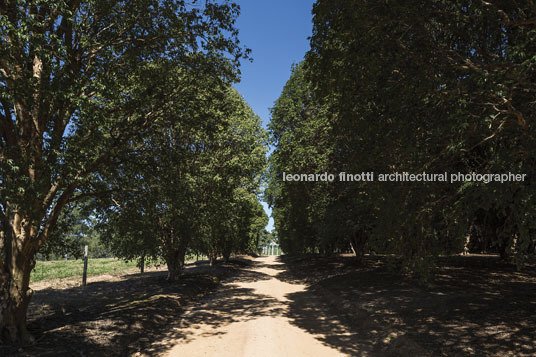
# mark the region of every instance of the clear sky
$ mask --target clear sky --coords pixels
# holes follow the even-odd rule
[[[314,0],[234,0],[241,6],[241,13],[236,25],[240,32],[239,38],[242,44],[252,50],[253,63],[244,60],[241,67],[242,75],[242,81],[235,86],[252,108],[261,118],[265,127],[270,119],[269,109],[281,93],[283,86],[289,78],[291,65],[300,62],[309,48],[309,38],[312,30],[312,18],[311,11]],[[271,231],[273,227],[273,221],[271,217],[267,230]],[[263,203],[266,211],[270,214],[269,208]]]

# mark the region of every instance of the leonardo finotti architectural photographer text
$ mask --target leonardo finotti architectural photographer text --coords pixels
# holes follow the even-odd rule
[[[323,181],[332,182],[336,180],[343,182],[357,182],[361,181],[370,182],[376,181],[383,182],[448,182],[452,183],[461,182],[481,182],[485,183],[494,182],[501,182],[499,183],[525,181],[527,174],[511,173],[487,173],[483,174],[473,173],[450,173],[446,172],[442,173],[413,173],[405,172],[385,173],[363,172],[356,174],[341,172],[336,175],[328,172],[312,174],[292,174],[283,172],[283,181],[310,182]]]

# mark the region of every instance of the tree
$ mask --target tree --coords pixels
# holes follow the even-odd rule
[[[100,228],[103,236],[117,256],[130,260],[150,258],[164,260],[168,267],[168,281],[177,280],[181,274],[188,245],[199,229],[198,218],[203,208],[201,200],[202,194],[198,177],[200,169],[199,164],[213,131],[223,124],[221,113],[225,106],[222,102],[228,86],[220,80],[197,72],[175,68],[175,72],[169,73],[165,89],[170,93],[170,101],[161,111],[157,126],[159,130],[152,131],[138,140],[131,140],[129,151],[120,165],[108,168],[103,176],[95,177],[93,185],[111,193],[99,199]]]
[[[161,128],[139,142],[132,142],[131,152],[121,165],[109,169],[106,176],[100,176],[95,184],[105,186],[112,194],[100,200],[100,215],[103,238],[108,241],[116,255],[127,259],[162,258],[168,266],[168,280],[178,279],[182,272],[186,252],[193,247],[210,256],[212,263],[220,253],[228,260],[230,253],[246,250],[249,244],[250,222],[253,218],[260,175],[264,167],[264,132],[260,125],[260,120],[251,110],[237,92],[224,83],[204,77],[198,73],[178,71],[175,77],[169,77],[169,88],[181,88],[172,102],[162,113]]]
[[[214,133],[210,140],[206,142],[203,159],[200,164],[200,173],[199,178],[204,196],[202,214],[198,218],[202,226],[201,240],[198,244],[199,249],[209,257],[210,263],[214,264],[218,256],[223,255],[227,260],[231,253],[247,251],[247,243],[250,233],[251,220],[259,214],[257,198],[259,194],[261,181],[265,168],[266,140],[266,131],[262,128],[260,119],[235,90],[230,89],[227,94],[227,104],[228,112],[223,114],[226,124]]]
[[[306,71],[302,64],[293,66],[291,76],[271,111],[272,118],[269,127],[275,149],[270,158],[269,186],[265,194],[269,203],[273,208],[274,221],[278,231],[282,249],[289,253],[314,252],[320,245],[324,248],[320,231],[325,209],[331,198],[331,182],[296,182],[283,180],[283,174],[312,174],[330,172],[330,159],[333,154],[333,147],[331,139],[332,120],[321,105],[312,98],[312,88],[309,81],[305,79]]]
[[[0,106],[0,267],[0,328],[3,341],[30,341],[31,337],[26,330],[26,311],[31,295],[28,284],[36,252],[49,238],[64,207],[89,189],[88,180],[106,165],[113,165],[129,140],[151,129],[161,109],[168,100],[168,93],[162,90],[167,77],[166,71],[179,65],[228,79],[236,78],[236,66],[243,53],[236,38],[237,32],[233,25],[239,10],[235,4],[218,4],[208,1],[202,6],[192,6],[183,1],[135,1],[127,2],[94,0],[82,1],[6,1],[0,5]],[[173,65],[156,67],[144,65],[149,61],[156,62],[164,58]]]
[[[475,182],[379,182],[377,175],[396,172],[421,173],[495,173],[499,172],[534,173],[534,124],[530,119],[534,108],[529,104],[535,89],[528,84],[534,76],[534,47],[529,34],[534,33],[536,9],[531,4],[506,1],[486,2],[450,1],[318,1],[313,6],[314,23],[311,45],[301,69],[293,72],[273,110],[271,127],[276,146],[272,157],[269,196],[274,207],[275,225],[286,251],[298,253],[317,250],[326,253],[343,248],[348,241],[358,255],[371,246],[376,251],[398,254],[404,268],[427,280],[438,255],[461,252],[468,236],[477,231],[487,234],[492,245],[505,259],[524,260],[532,243],[535,191],[528,182],[491,183]],[[311,182],[281,182],[282,173],[313,173],[322,171],[354,173],[376,172],[375,182],[358,181],[325,183]]]
[[[377,172],[408,171],[449,172],[533,172],[529,148],[534,144],[529,133],[534,128],[525,118],[532,110],[523,104],[525,95],[532,91],[524,84],[533,74],[530,57],[534,50],[528,43],[526,36],[534,29],[534,8],[529,5],[502,1],[493,3],[457,1],[453,2],[399,2],[380,3],[365,1],[355,3],[318,1],[314,7],[315,26],[306,62],[317,100],[327,97],[334,99],[332,109],[337,115],[334,125],[334,134],[345,162],[362,164],[370,158],[368,167]],[[379,212],[376,234],[378,244],[387,241],[404,259],[413,270],[421,270],[426,274],[429,259],[442,252],[456,252],[479,211],[485,210],[493,227],[488,231],[503,238],[493,238],[504,249],[503,241],[518,244],[521,252],[530,241],[527,217],[533,215],[532,201],[535,193],[524,183],[494,184],[475,183],[446,185],[435,183],[406,183],[402,185],[371,186],[366,191]]]
[[[262,248],[268,246],[271,242],[275,242],[276,240],[275,236],[273,233],[269,232],[265,229],[264,229],[260,232],[259,237],[258,243],[257,245],[257,249],[258,249],[256,253],[262,253],[261,247]]]
[[[76,202],[67,205],[60,215],[57,225],[47,241],[40,248],[37,255],[37,259],[52,259],[54,260],[66,258],[72,259],[73,258],[77,259],[82,257],[84,253],[84,246],[89,245],[89,258],[103,258],[112,256],[111,252],[102,244],[99,234],[95,228],[96,224],[96,219],[92,211],[91,205],[83,204]]]

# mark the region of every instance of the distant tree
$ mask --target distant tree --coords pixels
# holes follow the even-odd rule
[[[259,236],[258,247],[261,248],[268,245],[270,242],[274,241],[274,237],[271,232],[269,232],[265,229],[264,229],[260,232]]]
[[[168,269],[168,280],[174,280],[180,277],[184,264],[186,252],[192,248],[207,255],[213,262],[218,254],[223,254],[228,260],[230,253],[247,249],[251,217],[260,175],[264,166],[264,134],[258,119],[237,92],[225,84],[202,77],[195,73],[180,73],[175,77],[169,77],[170,88],[181,87],[173,104],[163,110],[162,128],[138,143],[132,142],[133,148],[129,158],[125,158],[122,165],[109,169],[108,175],[99,177],[95,185],[108,186],[111,195],[100,200],[100,213],[102,237],[117,256],[127,259],[161,258],[166,262]]]
[[[257,197],[260,193],[260,184],[264,173],[267,136],[262,126],[259,118],[236,91],[231,90],[228,94],[230,112],[226,117],[227,123],[222,131],[217,131],[206,146],[204,159],[200,162],[202,189],[204,196],[202,215],[198,218],[202,225],[200,239],[198,246],[209,258],[211,265],[215,263],[217,257],[221,255],[228,259],[232,252],[244,252],[248,249],[252,220],[259,214]]]
[[[111,251],[104,246],[100,239],[100,235],[95,228],[97,222],[95,217],[92,213],[90,207],[82,206],[71,203],[61,213],[56,226],[49,239],[45,242],[36,255],[37,259],[56,259],[73,258],[77,259],[82,257],[84,253],[84,246],[88,245],[90,258],[103,258],[112,256]]]
[[[302,65],[297,65],[292,67],[292,73],[290,78],[283,89],[281,96],[277,99],[271,111],[272,118],[269,127],[275,149],[270,158],[269,175],[269,185],[265,193],[266,199],[273,208],[273,216],[277,230],[280,234],[280,244],[285,251],[290,253],[313,252],[318,243],[319,233],[315,224],[316,219],[321,216],[329,184],[325,182],[297,182],[283,181],[283,173],[290,174],[314,174],[329,171],[328,163],[332,148],[330,140],[331,124],[330,120],[323,108],[312,98],[312,89],[309,82],[305,78],[305,71]]]

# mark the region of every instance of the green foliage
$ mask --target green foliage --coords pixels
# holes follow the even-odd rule
[[[266,246],[272,242],[276,242],[276,237],[265,229],[262,229],[262,230],[259,234],[257,247],[258,251],[259,253],[261,248]]]
[[[95,228],[96,223],[96,218],[92,215],[90,205],[83,206],[70,204],[60,215],[58,222],[51,236],[43,245],[36,256],[37,260],[57,260],[65,257],[78,259],[82,257],[84,253],[84,246],[88,244],[88,254],[90,258],[105,258],[113,256],[111,251],[105,247],[101,240],[98,232]]]
[[[273,207],[273,216],[277,230],[280,235],[280,243],[283,250],[290,253],[313,251],[319,237],[315,222],[325,208],[326,203],[323,199],[328,188],[325,183],[318,183],[288,182],[283,181],[283,173],[320,173],[328,170],[328,159],[332,152],[332,146],[329,140],[331,132],[331,122],[322,107],[312,100],[312,92],[311,87],[304,77],[304,70],[302,66],[293,66],[291,77],[271,110],[272,120],[269,126],[273,142],[276,148],[270,158],[269,185],[265,193],[266,198]]]
[[[179,70],[172,77],[168,77],[168,88],[182,88],[175,93],[167,107],[161,110],[160,130],[131,143],[130,151],[117,167],[109,168],[107,175],[96,178],[93,186],[106,186],[112,193],[99,201],[102,238],[116,255],[128,259],[149,258],[166,260],[171,280],[179,276],[183,266],[185,254],[190,250],[209,256],[212,260],[219,255],[227,257],[233,252],[255,251],[257,244],[257,232],[265,214],[256,198],[265,161],[265,135],[258,118],[235,90],[226,84],[197,72]]]
[[[231,2],[155,0],[113,1],[105,0],[59,1],[7,0],[0,7],[0,294],[5,302],[0,309],[0,339],[31,341],[26,331],[24,315],[31,295],[27,293],[30,273],[34,265],[37,252],[53,235],[61,214],[70,203],[92,197],[106,195],[113,185],[100,180],[132,154],[132,148],[162,130],[165,119],[171,126],[177,117],[163,115],[172,107],[178,110],[191,110],[187,99],[177,102],[184,85],[170,87],[169,83],[178,84],[172,79],[179,72],[195,72],[222,84],[237,81],[239,60],[248,54],[240,47],[234,25],[240,8]],[[205,105],[202,100],[195,105]]]
[[[275,225],[284,250],[295,253],[320,251],[326,253],[343,250],[350,245],[359,255],[371,248],[377,252],[398,254],[402,259],[403,266],[425,280],[430,280],[431,267],[438,255],[458,253],[471,246],[478,251],[494,251],[521,265],[534,250],[535,192],[530,181],[501,183],[385,182],[282,182],[282,173],[391,173],[396,172],[427,173],[525,173],[530,179],[535,173],[534,105],[530,104],[536,94],[532,85],[536,72],[533,62],[536,53],[533,44],[535,9],[526,2],[408,1],[318,1],[313,8],[314,24],[311,47],[303,64],[295,68],[272,112],[271,132],[276,148],[270,160],[270,185],[267,195],[274,208]]]

